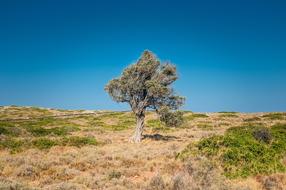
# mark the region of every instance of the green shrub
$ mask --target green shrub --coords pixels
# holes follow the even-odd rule
[[[169,127],[165,127],[167,126],[158,119],[149,119],[151,120],[147,120],[147,126],[151,128],[152,130],[157,131],[168,131],[172,129]]]
[[[62,136],[67,135],[71,132],[79,130],[80,129],[76,127],[68,126],[60,127],[46,128],[39,126],[31,126],[26,128],[26,130],[32,134],[34,136],[45,136],[49,135]]]
[[[92,118],[89,124],[92,126],[99,127],[109,130],[115,131],[119,131],[127,129],[131,127],[135,126],[135,119],[134,115],[128,113],[122,112],[110,112],[106,113],[103,113],[103,114],[96,117]],[[114,122],[114,124],[109,124],[107,121],[109,120],[113,120]]]
[[[251,126],[235,127],[228,129],[223,136],[214,136],[200,140],[198,143],[190,145],[178,155],[178,158],[185,158],[192,154],[206,156],[211,159],[217,160],[220,165],[223,169],[225,175],[230,178],[244,177],[253,176],[259,174],[268,174],[285,171],[285,166],[281,161],[286,151],[286,124],[280,124],[273,126],[269,129],[258,126],[257,127]]]
[[[159,117],[161,122],[166,123],[164,124],[168,127],[177,127],[183,124],[184,120],[183,119],[183,112],[179,111],[172,111],[167,107],[162,107],[158,112],[160,117]]]
[[[32,141],[33,146],[35,146],[37,148],[42,150],[43,149],[48,149],[56,145],[58,145],[58,142],[57,141],[46,138],[38,138],[40,139],[36,139]]]
[[[21,130],[17,127],[15,123],[9,122],[0,121],[0,135],[2,134],[8,136],[19,136],[21,134]]]
[[[16,153],[14,152],[19,152],[21,151],[23,147],[27,145],[27,142],[23,140],[12,138],[7,138],[0,141],[0,149],[8,149],[12,151],[10,152]]]
[[[64,137],[61,141],[61,145],[70,146],[83,147],[81,146],[88,145],[97,145],[98,143],[95,138],[89,137],[85,137],[73,136],[71,137]]]
[[[108,179],[110,180],[114,178],[117,179],[119,179],[121,176],[122,175],[121,172],[117,171],[114,171],[114,170],[108,174]]]

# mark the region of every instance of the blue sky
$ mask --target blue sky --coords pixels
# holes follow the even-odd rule
[[[74,109],[111,109],[115,110],[128,109],[127,105],[114,103],[103,90],[105,84],[112,78],[119,76],[123,69],[137,59],[143,50],[148,49],[152,51],[162,60],[169,60],[177,65],[180,78],[174,86],[178,93],[188,98],[184,109],[203,112],[222,111],[239,111],[246,112],[269,111],[286,111],[286,1],[280,0],[187,0],[147,0],[143,1],[135,0],[97,0],[91,1],[81,0],[75,1],[51,0],[3,1],[0,5],[0,105],[24,105]]]

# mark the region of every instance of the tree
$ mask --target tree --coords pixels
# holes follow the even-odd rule
[[[132,110],[135,115],[137,124],[136,125],[135,132],[131,140],[136,143],[141,141],[144,125],[145,113],[146,109],[153,109],[157,111],[162,107],[166,107],[171,110],[177,110],[184,102],[184,98],[176,95],[171,85],[177,78],[176,67],[169,63],[161,63],[160,61],[151,51],[145,50],[137,62],[127,67],[119,78],[112,79],[105,87],[105,91],[111,96],[114,101],[119,102],[127,102],[130,106]]]

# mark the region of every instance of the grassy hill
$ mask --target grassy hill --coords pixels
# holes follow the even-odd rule
[[[135,122],[132,112],[124,112],[72,110],[62,110],[27,107],[8,106],[0,108],[0,189],[151,189],[172,189],[176,190],[185,189],[281,189],[286,186],[286,176],[285,172],[286,160],[286,113],[241,113],[231,112],[209,113],[200,113],[184,112],[185,123],[179,128],[167,128],[158,120],[156,114],[152,112],[147,112],[144,141],[140,144],[130,144],[127,139],[132,135]]]

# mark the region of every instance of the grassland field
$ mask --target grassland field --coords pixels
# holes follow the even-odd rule
[[[181,127],[169,128],[159,121],[157,115],[153,112],[147,112],[143,140],[141,144],[133,144],[128,141],[134,130],[135,120],[132,112],[69,110],[48,109],[32,107],[2,106],[0,110],[0,190],[37,189],[62,190],[101,189],[137,189],[156,190],[165,189],[174,190],[195,189],[202,190],[206,189],[215,190],[223,189],[244,190],[285,190],[286,183],[286,113],[242,113],[232,112],[202,113],[184,112],[184,123]]]

